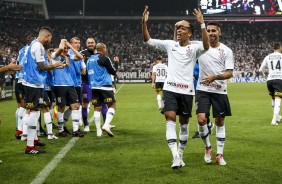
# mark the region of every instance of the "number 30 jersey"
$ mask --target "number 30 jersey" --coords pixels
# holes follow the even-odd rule
[[[260,67],[259,71],[262,72],[264,68],[268,68],[268,74],[267,81],[277,79],[281,79],[282,81],[282,53],[278,52],[274,52],[265,57],[263,61],[261,66]]]
[[[153,73],[156,73],[156,78],[155,82],[165,82],[165,81],[167,74],[167,65],[160,63],[153,66]]]

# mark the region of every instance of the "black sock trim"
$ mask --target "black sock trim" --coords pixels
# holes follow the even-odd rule
[[[176,139],[170,139],[166,141],[169,143],[167,144],[174,143],[175,142],[176,144]]]
[[[185,145],[187,144],[187,139],[186,141],[180,140],[179,139],[179,143]]]
[[[206,139],[209,134],[208,133],[204,136],[201,136],[202,139]]]
[[[225,138],[216,137],[217,141],[225,141]]]

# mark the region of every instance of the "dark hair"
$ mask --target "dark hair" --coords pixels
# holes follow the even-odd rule
[[[162,60],[162,58],[163,57],[159,56],[155,59],[158,60]]]
[[[28,45],[37,37],[32,34],[28,34],[26,37],[26,41],[25,39],[26,44],[28,44]]]
[[[193,23],[189,23],[189,27],[190,31],[192,34],[193,36],[195,29],[195,25]]]
[[[50,27],[44,26],[40,28],[39,32],[42,30],[46,30],[52,34],[52,29]]]
[[[54,52],[54,48],[49,48],[49,50],[48,48],[49,52]]]
[[[29,43],[37,36],[35,36],[32,34],[28,34],[26,37],[26,42],[30,42]]]
[[[212,21],[210,22],[209,23],[208,21],[207,26],[211,25],[218,26],[216,27],[221,28],[220,24],[218,22]]]
[[[276,50],[281,48],[281,44],[279,43],[274,43],[273,48],[275,50]]]

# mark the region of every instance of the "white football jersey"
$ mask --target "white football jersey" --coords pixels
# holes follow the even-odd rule
[[[198,82],[197,85],[197,90],[205,91],[207,92],[223,94],[227,94],[227,81],[225,80],[216,80],[209,84],[203,82],[203,79],[208,76],[213,75],[218,75],[223,73],[228,69],[234,69],[234,62],[235,62],[233,53],[231,49],[225,45],[221,43],[220,43],[219,47],[215,48],[210,47],[208,51],[204,54],[200,56],[198,60],[199,64],[199,69],[200,69]]]
[[[268,68],[268,74],[267,81],[270,80],[278,79],[282,79],[282,53],[278,52],[274,52],[265,57],[263,61],[261,66],[260,67],[259,71],[262,72],[264,68]]]
[[[178,42],[171,40],[150,39],[146,42],[149,44],[160,50],[167,52],[168,56],[168,66],[167,77],[164,84],[163,90],[165,90],[177,93],[184,94],[194,95],[195,91],[193,83],[193,70],[197,59],[201,54],[205,52],[202,42],[194,42],[184,47],[181,47]]]
[[[161,63],[157,64],[153,66],[153,71],[151,72],[156,73],[156,77],[155,82],[165,82],[165,81],[167,74],[167,65]]]

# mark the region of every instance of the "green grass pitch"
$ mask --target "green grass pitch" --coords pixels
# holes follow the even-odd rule
[[[124,84],[117,95],[117,110],[112,123],[117,126],[113,131],[116,137],[110,138],[105,134],[101,137],[96,137],[95,124],[91,124],[91,132],[84,137],[79,139],[71,149],[49,174],[44,183],[88,183],[143,184],[152,183],[156,184],[189,183],[218,183],[281,183],[282,179],[282,128],[282,124],[275,126],[270,125],[272,114],[271,101],[267,91],[265,83],[231,83],[229,87],[229,95],[233,116],[226,118],[226,141],[224,153],[227,166],[218,166],[214,162],[210,165],[205,164],[203,159],[204,153],[204,146],[201,140],[191,138],[197,128],[195,110],[193,108],[193,116],[190,120],[190,131],[187,147],[184,154],[185,167],[175,170],[170,169],[172,158],[171,153],[167,145],[165,135],[165,120],[162,114],[157,110],[156,93],[152,89],[150,84]],[[14,139],[16,101],[0,101],[0,113],[3,121],[0,127],[0,158],[3,162],[0,166],[0,184],[30,183],[35,179],[39,172],[43,170],[69,141],[71,137],[50,141],[45,138],[40,138],[47,143],[46,149],[48,153],[40,155],[24,155],[25,142]],[[216,153],[215,138],[215,128],[210,140]],[[71,128],[70,120],[67,127]]]

